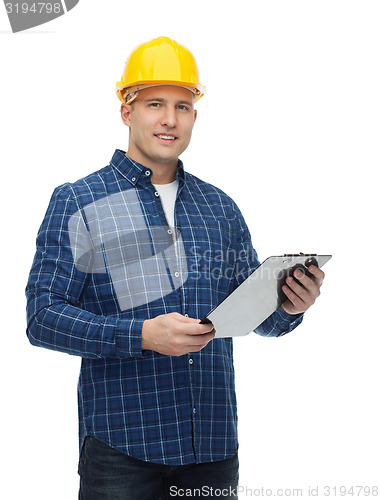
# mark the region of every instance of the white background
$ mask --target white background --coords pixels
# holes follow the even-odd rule
[[[279,339],[265,339],[253,334],[235,341],[235,359],[239,412],[241,485],[251,489],[302,488],[306,497],[309,487],[318,487],[321,498],[324,486],[379,485],[379,284],[379,220],[378,188],[380,113],[380,5],[378,1],[305,0],[172,2],[111,0],[83,0],[65,16],[26,32],[12,35],[4,7],[0,6],[1,81],[0,104],[1,127],[2,307],[1,417],[3,469],[2,497],[9,499],[67,500],[77,498],[78,478],[76,471],[78,457],[76,387],[80,359],[30,346],[26,338],[24,289],[34,253],[36,234],[54,187],[66,181],[73,181],[108,164],[115,148],[127,149],[127,130],[121,121],[114,87],[121,74],[126,57],[136,45],[158,36],[168,36],[189,47],[196,57],[207,95],[198,103],[198,118],[190,147],[182,156],[187,170],[220,187],[235,199],[245,216],[260,258],[282,253],[303,252],[333,253],[333,259],[325,266],[326,278],[320,299],[307,314],[302,325],[289,336]]]

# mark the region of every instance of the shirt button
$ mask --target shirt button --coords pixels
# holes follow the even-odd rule
[[[189,316],[186,312],[184,315],[185,317],[189,317]]]
[[[156,197],[159,197],[159,193],[157,191],[154,193]]]
[[[166,232],[171,235],[172,234],[172,230],[170,229]]]
[[[177,271],[176,273],[175,271],[174,276],[178,278],[179,277],[179,273]]]
[[[191,357],[189,360],[189,364],[192,365],[193,364],[193,360]]]
[[[132,182],[135,182],[136,180],[136,178],[134,176],[132,179]]]
[[[148,171],[145,171],[145,175],[148,176],[150,175],[150,171],[146,170]]]
[[[193,414],[196,414],[196,409],[194,408],[193,410]]]

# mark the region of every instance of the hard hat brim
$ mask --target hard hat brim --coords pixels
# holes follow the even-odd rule
[[[141,89],[155,86],[168,85],[177,86],[185,88],[191,91],[195,94],[195,103],[206,93],[206,88],[198,83],[189,82],[164,80],[160,81],[154,80],[156,81],[141,81],[128,83],[127,87],[124,82],[117,82],[116,86],[116,90],[118,97],[121,102],[125,102],[123,91],[129,88],[135,87],[134,91],[138,90],[138,87],[141,87]]]

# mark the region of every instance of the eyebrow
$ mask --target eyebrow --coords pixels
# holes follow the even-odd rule
[[[164,102],[167,100],[163,98],[149,98],[144,100],[146,101],[145,102]],[[193,104],[192,102],[185,100],[179,100],[181,101],[177,101],[176,104],[185,104],[189,106],[192,106]]]

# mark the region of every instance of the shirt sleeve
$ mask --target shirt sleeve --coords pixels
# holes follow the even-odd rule
[[[84,235],[78,245],[77,252],[81,254],[81,265],[75,265],[72,247],[70,246],[69,221],[72,215],[81,213],[69,184],[64,184],[54,191],[44,219],[37,235],[36,252],[26,288],[27,306],[27,335],[31,344],[86,358],[109,358],[144,357],[141,347],[141,335],[143,320],[121,318],[117,315],[103,315],[95,314],[81,307],[81,298],[86,289],[90,277],[86,269],[86,260],[91,259],[91,252],[83,252],[79,246],[91,248],[90,242],[84,246]]]
[[[256,251],[253,247],[250,233],[243,216],[234,202],[235,219],[237,226],[237,245],[235,271],[235,287],[241,284],[260,264]],[[278,309],[253,331],[261,336],[276,337],[282,336],[294,330],[303,320],[303,314],[297,315],[290,315],[286,313],[280,308]]]

